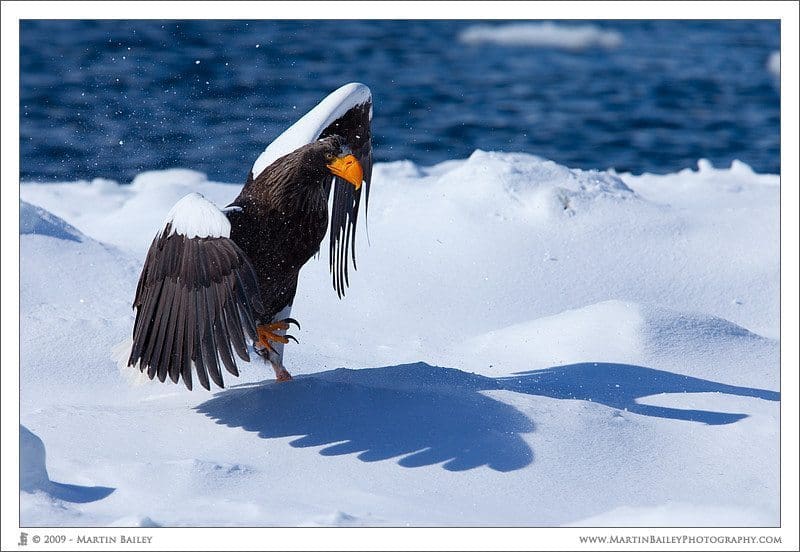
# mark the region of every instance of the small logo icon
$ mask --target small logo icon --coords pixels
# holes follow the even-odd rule
[[[21,532],[19,541],[18,546],[24,546],[28,545],[28,533],[25,532]]]

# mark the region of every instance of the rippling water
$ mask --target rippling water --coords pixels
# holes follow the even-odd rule
[[[780,24],[769,21],[576,21],[530,29],[496,30],[512,22],[450,21],[22,21],[21,26],[21,178],[26,181],[107,177],[127,182],[140,171],[180,166],[203,171],[215,180],[242,182],[257,156],[274,137],[334,88],[353,80],[370,85],[375,100],[374,137],[377,161],[409,159],[424,165],[467,156],[475,149],[530,152],[573,167],[666,173],[693,166],[700,157],[725,166],[736,157],[761,172],[779,173],[779,88],[776,76],[768,70],[769,55],[779,49]]]

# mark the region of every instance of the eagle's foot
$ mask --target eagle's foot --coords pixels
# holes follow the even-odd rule
[[[283,382],[291,381],[293,378],[289,372],[283,367],[275,367],[273,364],[273,368],[275,372],[276,378],[276,382],[280,383]]]
[[[258,338],[257,345],[269,351],[276,352],[270,343],[276,342],[285,344],[292,340],[298,342],[294,336],[287,334],[283,335],[279,333],[287,330],[292,323],[300,327],[298,322],[290,317],[286,319],[268,324],[260,325],[256,327]]]

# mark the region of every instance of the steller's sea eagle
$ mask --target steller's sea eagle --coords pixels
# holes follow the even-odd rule
[[[203,387],[210,390],[209,380],[224,388],[221,367],[238,377],[234,354],[249,362],[248,339],[252,341],[256,352],[271,364],[279,382],[292,379],[283,365],[283,345],[293,338],[285,332],[295,320],[289,317],[301,267],[318,251],[328,226],[328,198],[333,188],[332,209],[330,215],[330,267],[334,288],[341,298],[348,283],[349,258],[355,268],[355,231],[362,189],[368,202],[372,165],[371,136],[372,100],[368,86],[353,82],[337,89],[271,143],[256,161],[239,196],[222,210],[196,192],[183,197],[169,212],[148,251],[138,283],[133,306],[136,310],[131,351],[126,363],[163,382],[169,377],[176,384],[181,378],[188,389],[192,389],[192,370]]]

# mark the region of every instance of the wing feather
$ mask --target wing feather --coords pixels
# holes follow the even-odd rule
[[[177,383],[183,371],[185,351],[184,351],[186,320],[186,312],[185,307],[187,295],[183,290],[179,289],[176,295],[178,296],[177,314],[175,324],[174,356],[169,366],[169,376],[173,383]],[[190,383],[186,386],[190,386]]]
[[[255,320],[252,314],[253,310],[259,310],[252,303],[254,298],[261,304],[260,298],[256,295],[248,295],[247,289],[247,285],[241,275],[237,273],[236,276],[237,287],[236,291],[238,300],[237,306],[242,324],[242,326],[248,334],[251,339],[256,339],[256,327]],[[263,312],[263,305],[261,309]]]
[[[180,369],[182,378],[184,383],[190,391],[192,388],[192,370],[194,355],[194,348],[196,337],[196,314],[192,304],[190,291],[184,287],[181,292],[186,296],[183,306],[185,314],[185,321],[183,341],[178,343],[183,343],[182,353],[183,359]]]
[[[218,359],[213,327],[214,321],[214,306],[212,302],[210,289],[203,288],[202,293],[205,306],[205,321],[203,328],[201,341],[203,361],[207,368],[210,379],[220,387],[224,387],[221,374],[218,365]]]
[[[365,196],[365,216],[367,211],[373,165],[371,139],[371,125],[372,101],[370,96],[366,101],[351,108],[322,131],[319,138],[335,134],[343,137],[362,167],[365,182],[358,190],[349,183],[339,178],[333,178],[334,194],[330,225],[330,266],[334,288],[341,298],[349,284],[348,267],[350,261],[356,269],[355,236],[362,191]]]
[[[191,201],[181,210],[182,199],[170,213],[171,217],[151,244],[137,287],[134,303],[136,314],[129,365],[136,365],[152,379],[156,377],[163,382],[168,376],[175,384],[182,379],[187,388],[192,389],[192,365],[201,386],[209,390],[211,380],[219,387],[225,387],[220,368],[238,376],[234,353],[245,361],[249,360],[246,337],[255,338],[255,321],[263,312],[257,277],[249,259],[229,237],[229,222],[205,219],[226,216],[198,194],[191,194]]]
[[[215,336],[215,341],[218,347],[220,358],[227,371],[232,374],[238,376],[238,372],[233,357],[233,353],[224,316],[219,316],[214,326]]]
[[[208,390],[210,389],[208,374],[204,363],[201,342],[202,341],[201,332],[197,327],[194,336],[194,355],[192,360],[194,361],[199,383],[203,387]],[[195,301],[195,309],[200,309],[200,301]],[[196,318],[201,319],[198,311]]]
[[[171,364],[172,344],[176,337],[175,325],[177,318],[177,313],[180,294],[177,289],[176,283],[167,278],[163,285],[169,290],[169,294],[172,298],[169,307],[169,312],[164,315],[166,322],[163,331],[159,334],[160,348],[160,352],[158,356],[158,366],[157,375],[160,381],[164,382],[171,368]]]
[[[157,373],[158,364],[157,361],[160,348],[163,343],[164,332],[162,331],[162,327],[165,323],[164,318],[169,314],[169,300],[166,296],[164,283],[161,281],[157,283],[160,289],[159,297],[160,301],[165,307],[156,310],[154,314],[155,322],[152,330],[151,341],[147,348],[145,357],[141,366],[148,366],[148,376],[151,380]]]
[[[242,360],[249,362],[250,358],[240,320],[238,309],[234,305],[234,308],[226,309],[225,314],[225,320],[227,332],[231,337],[231,342],[236,353]],[[227,301],[232,303],[233,296],[229,289]],[[238,376],[238,372],[234,375]]]

